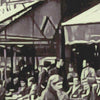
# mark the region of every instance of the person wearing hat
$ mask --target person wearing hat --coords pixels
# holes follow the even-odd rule
[[[55,64],[52,66],[51,63],[49,61],[45,61],[44,64],[45,67],[42,70],[39,76],[40,76],[40,78],[38,82],[38,88],[37,91],[38,91],[40,97],[42,91],[44,90],[40,87],[43,86],[45,89],[49,77],[56,74],[58,74],[58,73],[61,74],[61,70],[60,69],[61,69],[61,66],[63,66],[64,63],[62,59],[58,59],[58,60],[56,59],[55,61]],[[57,62],[56,61],[57,60]],[[44,84],[42,85],[42,84]],[[46,84],[45,83],[46,83]],[[40,85],[41,85],[41,86]]]
[[[62,91],[63,85],[63,78],[57,74],[56,74],[54,75],[53,75],[49,77],[46,89],[42,92],[42,95],[38,98],[36,99],[39,100],[67,100],[68,98],[68,97],[65,92]]]
[[[61,68],[63,68],[61,67],[65,64],[64,63],[63,59],[56,59],[55,62],[54,66],[49,70],[49,76],[56,74],[59,74],[57,73],[62,74],[63,73]]]
[[[39,73],[38,82],[37,91],[36,95],[40,96],[41,94],[41,93],[46,86],[47,84],[48,76],[48,72],[51,66],[51,62],[47,61],[46,62],[45,60],[44,65],[41,72]]]

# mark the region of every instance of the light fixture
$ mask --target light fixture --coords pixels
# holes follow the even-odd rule
[[[0,45],[0,47],[5,48],[7,46],[3,45]]]
[[[23,47],[25,45],[17,45],[17,47]]]
[[[99,52],[97,52],[97,56],[99,56]]]
[[[94,51],[94,56],[96,56],[96,53]]]
[[[97,51],[97,45],[95,45],[95,51]]]
[[[77,52],[75,53],[79,55],[79,52]]]
[[[76,48],[73,48],[72,51],[76,51]]]

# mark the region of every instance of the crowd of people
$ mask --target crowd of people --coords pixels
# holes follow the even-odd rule
[[[57,61],[56,64],[51,66],[49,63],[45,64],[44,68],[40,71],[38,83],[37,88],[37,100],[99,100],[100,98],[100,70],[95,71],[94,68],[90,67],[90,63],[85,60],[83,60],[83,67],[80,78],[78,74],[74,69],[74,68],[71,63],[69,64],[67,74],[66,71],[62,70],[63,69],[64,61],[61,59]],[[67,87],[65,91],[65,85],[64,85],[65,83]],[[64,79],[65,78],[67,79]]]
[[[53,64],[49,61],[44,61],[44,63],[43,65],[38,67],[38,69],[33,71],[32,69],[32,65],[28,64],[28,66],[24,60],[21,60],[21,62],[19,62],[19,71],[18,73],[14,73],[13,76],[9,76],[7,80],[0,80],[0,100],[100,100],[100,70],[95,71],[94,68],[90,67],[90,64],[85,60],[83,60],[83,68],[81,74],[81,76],[78,75],[77,71],[75,71],[75,70],[71,63],[68,64],[68,69],[66,69],[65,64],[65,62],[61,59],[55,59],[55,61]]]

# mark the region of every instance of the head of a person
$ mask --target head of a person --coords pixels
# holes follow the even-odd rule
[[[27,64],[25,64],[24,67],[27,67]]]
[[[83,68],[84,68],[88,66],[89,66],[89,62],[88,61],[87,62],[85,58],[83,61]]]
[[[73,80],[73,85],[78,85],[79,84],[79,80],[78,77],[74,77]]]
[[[25,80],[20,80],[20,85],[21,87],[25,87],[26,85],[26,84]]]
[[[68,68],[69,72],[73,72],[74,70],[74,68],[73,68],[71,63],[69,63],[69,67]]]
[[[13,83],[16,84],[18,83],[19,78],[17,76],[13,78]]]
[[[88,62],[87,61],[86,66],[89,66],[91,64]]]
[[[49,78],[48,82],[47,87],[54,90],[54,91],[58,91],[62,89],[63,87],[63,78],[60,76],[56,74],[54,75],[53,75]]]
[[[59,62],[60,66],[63,66],[64,64],[64,63],[63,59],[60,59]]]
[[[29,77],[28,80],[28,87],[32,86],[33,82],[34,82],[34,78],[33,77]]]
[[[87,66],[86,62],[87,64],[86,59],[84,59],[83,62],[82,66],[83,64],[83,68]]]

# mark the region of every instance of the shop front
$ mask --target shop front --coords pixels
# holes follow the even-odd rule
[[[70,59],[70,61],[76,65],[77,69],[77,70],[79,74],[80,75],[82,68],[82,64],[84,59],[88,61],[92,67],[96,70],[100,69],[100,62],[99,64],[100,56],[100,21],[99,16],[100,18],[100,14],[99,7],[100,9],[100,4],[99,4],[95,6],[79,15],[71,19],[66,22],[62,23],[63,29],[64,27],[65,43],[66,48],[65,53],[65,55],[69,55]],[[69,52],[66,51],[71,51]]]

